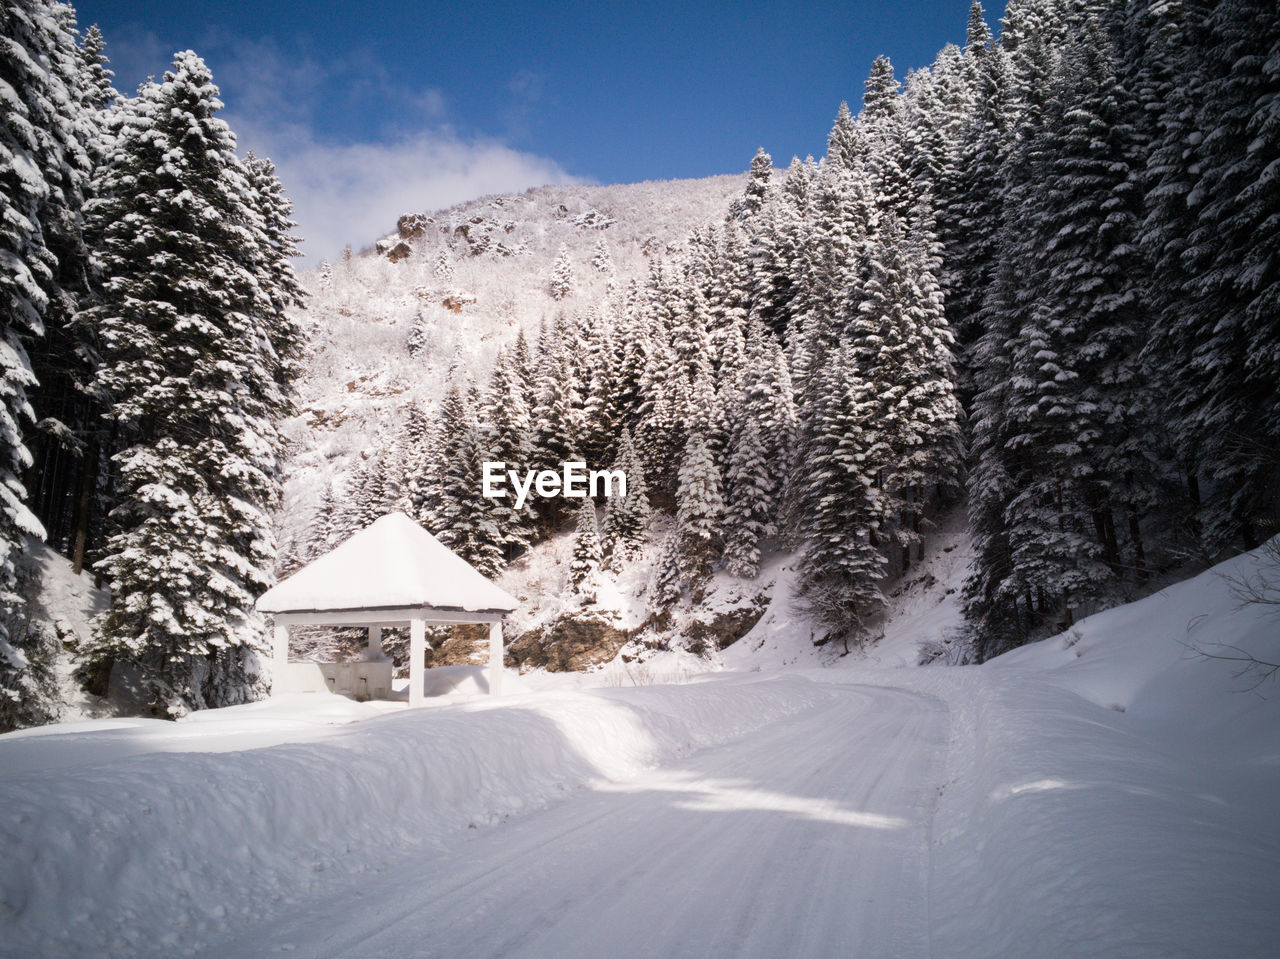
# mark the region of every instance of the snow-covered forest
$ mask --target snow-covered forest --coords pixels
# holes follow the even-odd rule
[[[795,616],[814,643],[844,652],[876,641],[893,587],[928,557],[933,529],[954,509],[966,510],[974,557],[962,590],[964,625],[933,650],[953,662],[979,662],[1157,587],[1172,570],[1198,569],[1275,533],[1280,462],[1280,124],[1280,20],[1267,2],[1010,0],[996,37],[975,3],[964,42],[902,78],[885,57],[874,61],[857,113],[840,103],[824,155],[776,167],[762,148],[744,176],[620,187],[556,187],[404,216],[384,241],[295,278],[289,201],[268,160],[238,153],[208,68],[189,50],[131,96],[114,91],[104,38],[60,2],[20,0],[3,4],[3,382],[0,673],[5,728],[44,722],[59,715],[54,660],[71,655],[81,687],[102,691],[112,668],[132,670],[148,712],[167,716],[264,695],[264,626],[251,604],[268,585],[391,509],[403,510],[482,571],[498,577],[562,555],[559,610],[609,607],[635,649],[691,648],[689,618],[735,582],[748,597],[770,563],[792,566]],[[564,499],[490,500],[480,494],[480,463],[499,459],[515,470],[555,468],[570,458],[626,470],[629,495],[575,510]],[[33,613],[39,538],[110,590],[89,637],[76,641]]]
[[[1278,467],[1274,129],[1276,18],[1266,4],[1010,3],[997,39],[975,6],[965,41],[901,82],[886,59],[874,63],[857,117],[841,104],[823,156],[776,169],[763,149],[721,214],[617,269],[606,215],[577,209],[576,247],[504,248],[494,221],[477,216],[479,243],[462,212],[409,219],[370,256],[362,280],[331,266],[317,280],[313,311],[354,288],[364,296],[397,271],[417,271],[422,298],[484,315],[494,297],[482,274],[459,282],[453,264],[523,255],[537,260],[536,294],[482,362],[452,353],[442,395],[397,405],[371,455],[312,492],[293,562],[311,557],[390,508],[402,508],[490,573],[572,522],[562,500],[531,501],[522,511],[482,498],[474,477],[483,459],[542,469],[579,456],[592,466],[624,464],[644,481],[626,502],[603,502],[598,528],[580,516],[569,590],[593,576],[618,577],[651,544],[643,621],[664,644],[668,609],[699,602],[713,569],[752,581],[769,551],[795,551],[801,602],[823,640],[858,645],[873,636],[888,588],[925,555],[931,521],[954,502],[966,502],[977,555],[964,589],[965,631],[947,652],[954,660],[980,661],[1155,586],[1163,574],[1259,544],[1276,529]],[[404,342],[409,354],[439,346],[441,319],[416,314]],[[514,197],[503,216],[538,215]]]
[[[212,69],[189,49],[131,93],[111,69],[111,38],[59,0],[0,0],[0,849],[0,957],[631,957],[1247,957],[1271,955],[1280,936],[1280,620],[1280,21],[1274,0],[1009,0],[998,22],[976,2],[929,67],[905,73],[876,57],[860,95],[825,105],[812,134],[824,155],[779,161],[748,140],[739,171],[700,179],[544,186],[401,212],[382,237],[299,267],[307,187],[280,148],[274,164],[229,126]],[[627,479],[592,498],[547,495],[538,484],[577,463]],[[424,56],[480,52],[431,20]],[[486,497],[486,463],[506,477],[534,495]],[[599,99],[627,123],[613,93],[634,80],[620,73]],[[256,25],[226,35],[259,57]],[[234,102],[235,74],[208,50]],[[368,67],[345,32],[338,52]]]

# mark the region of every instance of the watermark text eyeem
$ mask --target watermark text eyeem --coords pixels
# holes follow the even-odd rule
[[[570,461],[562,463],[562,470],[527,470],[522,478],[517,470],[508,470],[504,461],[485,461],[483,465],[482,494],[485,498],[497,499],[509,496],[508,485],[514,493],[516,510],[522,509],[531,491],[545,498],[560,496],[571,498],[626,496],[627,480],[623,470],[587,470],[585,461]]]

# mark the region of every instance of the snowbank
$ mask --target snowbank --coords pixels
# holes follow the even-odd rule
[[[593,783],[623,781],[656,764],[742,735],[771,721],[830,700],[831,690],[795,677],[751,681],[720,680],[689,686],[567,692],[389,714],[339,728],[321,741],[217,753],[183,751],[181,741],[166,743],[166,751],[108,763],[92,763],[75,735],[38,737],[46,756],[65,748],[75,753],[74,761],[13,773],[0,746],[0,841],[6,853],[6,868],[0,876],[0,954],[121,955],[181,955],[232,925],[263,916],[273,903],[316,893],[328,883],[370,872],[397,855],[427,855],[475,829],[530,812]]]
[[[1006,654],[978,669],[923,669],[911,675],[947,700],[952,712],[952,745],[934,826],[934,940],[951,956],[1091,957],[1234,957],[1273,955],[1280,925],[1275,899],[1280,870],[1280,684],[1271,679],[1259,688],[1232,663],[1203,657],[1228,645],[1280,663],[1280,624],[1274,607],[1240,605],[1231,581],[1242,576],[1280,576],[1254,552],[1143,600],[1087,618],[1067,633]]]

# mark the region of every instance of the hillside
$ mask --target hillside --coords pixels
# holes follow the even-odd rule
[[[510,343],[521,329],[532,339],[541,324],[557,316],[595,308],[604,300],[611,276],[591,265],[599,244],[605,244],[614,268],[612,281],[621,292],[633,280],[643,280],[655,257],[680,250],[692,230],[723,218],[732,199],[743,191],[744,177],[729,175],[704,179],[609,186],[553,186],[530,190],[518,196],[487,197],[441,211],[407,214],[376,247],[303,275],[308,298],[300,317],[306,332],[306,354],[298,384],[299,414],[284,425],[290,451],[280,528],[281,545],[287,553],[305,538],[325,489],[336,478],[345,477],[416,400],[430,409],[440,396],[451,366],[473,376],[487,372],[498,347]],[[552,299],[547,289],[560,247],[567,249],[576,290],[562,300]]]

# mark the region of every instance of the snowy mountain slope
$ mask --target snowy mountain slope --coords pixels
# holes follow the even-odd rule
[[[751,631],[717,658],[723,669],[753,670],[800,666],[837,666],[841,668],[861,668],[868,665],[917,665],[924,646],[940,643],[962,623],[959,596],[971,556],[971,542],[965,526],[964,509],[956,509],[939,519],[937,526],[925,535],[925,559],[889,588],[888,605],[873,643],[867,649],[846,654],[835,644],[815,648],[807,618],[795,598],[795,553],[775,553],[762,567],[759,583],[767,584],[771,605]]]
[[[532,336],[542,322],[600,304],[611,281],[620,290],[648,273],[651,256],[679,248],[693,229],[721,219],[745,182],[741,175],[728,175],[703,179],[608,186],[556,186],[534,189],[520,195],[488,197],[435,213],[406,213],[397,231],[369,251],[309,272],[302,279],[309,298],[301,318],[309,341],[298,388],[300,413],[284,426],[291,448],[280,528],[286,553],[306,535],[327,484],[377,449],[384,430],[401,420],[407,404],[416,400],[430,406],[440,396],[452,365],[473,375],[486,372],[498,347],[511,342],[520,329]],[[554,261],[562,246],[572,266],[576,292],[558,301],[548,292]],[[592,265],[602,241],[614,266],[612,274]]]
[[[106,609],[109,601],[108,591],[94,587],[94,576],[88,570],[75,575],[70,561],[41,542],[31,538],[27,542],[27,561],[35,572],[39,586],[35,599],[34,617],[50,624],[61,646],[56,664],[62,703],[61,719],[64,723],[111,714],[111,707],[106,701],[85,691],[72,674],[76,664],[75,653],[82,643],[90,637],[92,619]]]
[[[0,877],[0,955],[253,955],[286,950],[308,955],[799,955],[1213,957],[1269,955],[1280,929],[1272,895],[1280,879],[1280,699],[1274,679],[1249,692],[1235,665],[1187,650],[1225,644],[1280,663],[1280,634],[1273,607],[1239,604],[1230,579],[1258,575],[1280,587],[1280,571],[1253,552],[1139,602],[1085,619],[1073,630],[976,667],[900,668],[849,655],[839,669],[723,674],[676,686],[587,691],[554,688],[546,675],[531,694],[386,715],[272,746],[243,726],[249,707],[207,713],[195,740],[191,723],[112,731],[95,757],[88,728],[0,736],[0,831],[13,868]],[[225,720],[242,725],[219,738],[212,756],[207,738]],[[154,786],[144,799],[134,787],[141,777]]]

